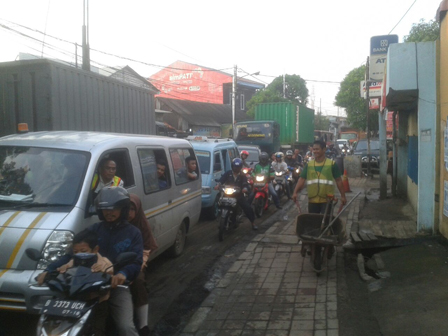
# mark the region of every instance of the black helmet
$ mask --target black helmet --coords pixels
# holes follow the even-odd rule
[[[242,159],[238,158],[234,158],[231,163],[231,165],[232,169],[236,168],[240,168],[240,170],[243,166],[243,162]]]
[[[121,187],[104,187],[99,193],[95,200],[95,204],[98,215],[101,221],[105,219],[101,210],[121,209],[121,213],[120,220],[127,220],[130,206],[130,198],[129,194],[127,190]]]
[[[269,159],[269,157],[268,153],[264,152],[262,152],[259,157],[259,162],[263,165],[267,164]]]

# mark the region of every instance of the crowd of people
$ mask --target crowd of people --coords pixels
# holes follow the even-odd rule
[[[111,286],[113,290],[101,297],[95,311],[95,335],[106,335],[106,319],[111,316],[120,335],[149,335],[148,320],[148,295],[145,283],[145,269],[151,253],[157,249],[157,243],[143,209],[141,201],[137,195],[128,193],[124,187],[124,181],[116,175],[117,165],[111,158],[100,160],[97,173],[94,177],[91,189],[100,221],[74,236],[72,252],[48,266],[46,270],[39,275],[37,280],[40,285],[44,283],[48,272],[56,271],[63,273],[73,266],[73,255],[80,253],[92,253],[97,255],[97,261],[91,268],[92,272],[107,272],[111,274]],[[298,193],[307,185],[309,202],[308,209],[310,213],[322,213],[325,208],[327,194],[334,192],[333,180],[340,191],[342,204],[346,203],[345,195],[341,179],[341,172],[334,160],[328,158],[326,144],[316,140],[303,157],[298,149],[286,151],[286,156],[281,152],[272,153],[271,158],[265,151],[260,154],[259,161],[253,168],[253,175],[264,175],[269,183],[268,188],[276,209],[283,209],[272,182],[276,172],[288,172],[289,168],[299,166],[303,168],[294,190],[285,189],[288,198],[297,201]],[[255,215],[251,205],[254,197],[242,168],[248,166],[246,162],[249,155],[248,151],[242,151],[239,158],[233,158],[230,170],[224,173],[215,188],[222,184],[237,186],[243,191],[237,201],[255,230],[259,229],[255,223]],[[193,157],[188,157],[185,161],[185,166],[177,172],[179,178],[187,180],[197,179],[197,160]],[[115,271],[113,266],[119,254],[132,251],[137,256],[133,262]],[[165,162],[157,161],[157,176],[160,189],[168,188],[168,183],[165,173],[167,166]],[[129,288],[121,287],[125,283],[130,284]]]

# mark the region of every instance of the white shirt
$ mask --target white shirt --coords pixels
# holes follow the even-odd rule
[[[273,169],[277,172],[286,172],[288,171],[288,167],[286,163],[284,161],[280,162],[274,161],[271,165]]]

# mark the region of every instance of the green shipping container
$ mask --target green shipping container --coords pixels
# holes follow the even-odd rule
[[[306,107],[306,106],[289,102],[280,102],[278,103],[264,103],[256,106],[255,116],[255,120],[273,120],[278,122],[280,126],[280,139],[281,145],[308,144],[314,143],[314,110]]]

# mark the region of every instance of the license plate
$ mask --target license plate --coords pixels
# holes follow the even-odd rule
[[[231,204],[236,203],[236,199],[235,198],[231,198],[223,197],[221,200],[222,203],[226,203]]]
[[[54,315],[58,316],[71,317],[80,317],[84,311],[88,308],[86,302],[79,301],[65,300],[51,299],[53,300],[47,300],[42,309],[41,314]]]
[[[264,187],[265,185],[265,183],[255,183],[254,186],[257,187]]]

